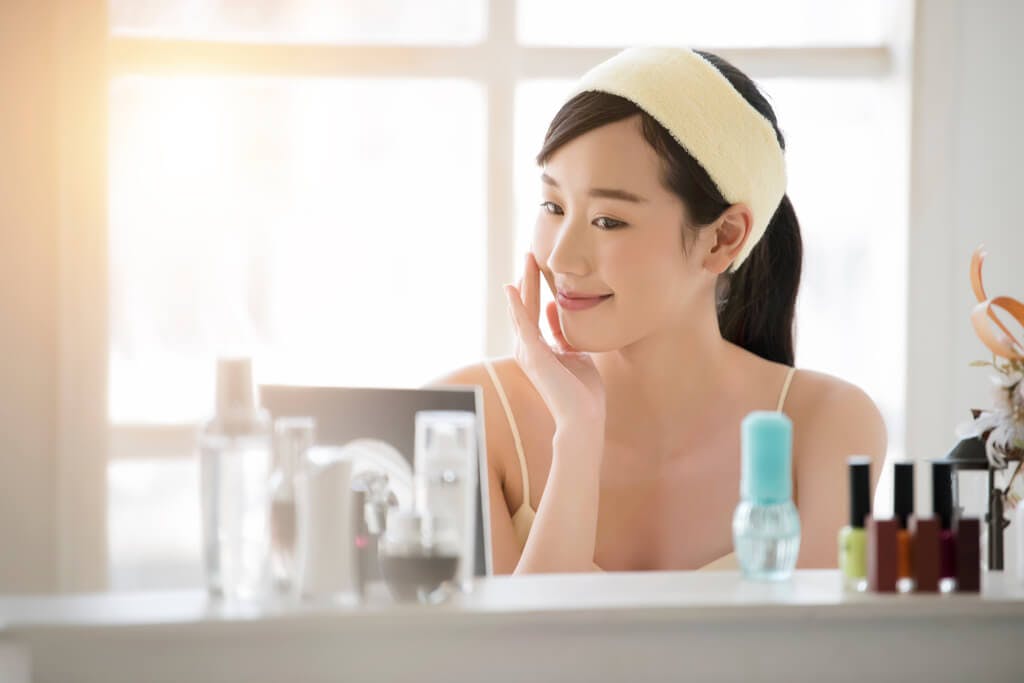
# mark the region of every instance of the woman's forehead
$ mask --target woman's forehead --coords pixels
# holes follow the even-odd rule
[[[544,166],[543,172],[557,183],[559,189],[571,192],[585,192],[592,187],[614,187],[628,190],[641,196],[649,196],[657,191],[664,192],[660,182],[661,161],[656,152],[643,137],[638,115],[588,131],[565,144],[553,153]]]

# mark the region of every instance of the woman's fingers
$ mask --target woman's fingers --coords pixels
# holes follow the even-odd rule
[[[539,325],[540,314],[539,271],[538,265],[532,252],[527,252],[524,267],[523,292],[523,299],[526,310],[532,320]]]
[[[523,343],[530,344],[536,341],[547,347],[542,338],[539,328],[536,323],[530,320],[520,293],[517,288],[510,285],[505,285],[505,290],[508,301],[510,313],[517,331],[517,335]]]
[[[517,355],[522,355],[522,360],[528,365],[542,371],[549,371],[556,368],[559,364],[553,350],[544,339],[536,322],[530,319],[519,292],[510,285],[506,285],[505,289],[510,311],[516,330]]]
[[[574,352],[577,350],[568,343],[561,329],[557,303],[553,302],[549,302],[546,309],[546,314],[550,329],[556,342],[562,351],[569,352]]]

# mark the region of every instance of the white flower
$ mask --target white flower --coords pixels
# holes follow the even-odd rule
[[[982,411],[978,417],[961,423],[956,427],[956,435],[961,439],[980,437],[986,432],[994,428],[999,424],[999,420],[995,413],[991,411]]]
[[[1004,447],[1010,442],[1008,432],[1010,425],[1005,423],[997,426],[990,433],[986,443],[986,454],[991,468],[1002,469],[1006,467],[1006,460],[1004,455],[999,449]]]
[[[1007,384],[1004,375],[994,375],[992,378],[993,383],[992,400],[996,411],[1008,413],[1013,410],[1011,399],[1011,390],[1012,384]]]
[[[960,424],[956,430],[957,436],[962,439],[977,437],[982,438],[987,431],[989,436],[985,440],[986,454],[991,468],[1002,469],[1006,467],[1007,462],[1003,451],[1015,447],[1016,443],[1024,442],[1024,424],[1015,422],[1008,411],[998,410],[990,410],[981,412],[978,417]]]

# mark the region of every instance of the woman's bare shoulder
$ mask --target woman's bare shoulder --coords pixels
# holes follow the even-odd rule
[[[850,382],[829,374],[801,368],[796,370],[792,381],[789,397],[792,401],[786,404],[801,408],[801,412],[819,413],[842,406],[859,408],[865,410],[874,407],[874,402],[864,390]]]
[[[487,387],[493,383],[485,366],[484,360],[454,369],[429,381],[425,386],[480,386]],[[507,393],[511,389],[510,384],[517,383],[520,377],[525,378],[514,358],[508,357],[489,359]]]
[[[484,363],[479,362],[457,368],[429,382],[426,386],[482,386],[485,415],[485,427],[487,431],[489,447],[496,447],[503,451],[512,447],[513,439],[508,418],[502,398]],[[538,401],[542,410],[543,404],[528,378],[513,357],[494,358],[489,361],[498,377],[504,397],[522,435],[526,437],[538,412]]]
[[[802,443],[828,441],[832,449],[840,452],[884,456],[887,444],[886,426],[880,410],[870,396],[857,385],[826,373],[800,369],[795,372],[785,410],[794,420],[794,440]]]

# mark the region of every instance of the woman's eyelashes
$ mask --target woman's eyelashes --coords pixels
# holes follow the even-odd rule
[[[602,216],[594,219],[594,222],[600,229],[607,230],[617,229],[628,225],[624,222]],[[546,212],[555,215],[562,215],[561,207],[549,201],[543,201],[540,205]],[[605,222],[599,225],[600,220]]]

